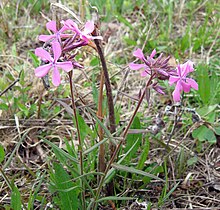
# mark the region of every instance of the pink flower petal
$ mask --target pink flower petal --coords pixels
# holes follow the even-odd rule
[[[65,25],[63,26],[62,27],[59,31],[61,33],[67,30],[69,30],[69,28]],[[61,23],[63,23],[62,20]]]
[[[176,83],[179,79],[179,77],[174,76],[170,76],[169,79],[169,85],[173,85],[171,84]]]
[[[147,77],[145,76],[149,75],[147,71],[142,71],[141,74],[142,77]]]
[[[153,58],[156,54],[156,50],[154,49],[151,54],[150,57],[151,58]]]
[[[172,95],[173,95],[173,98],[175,102],[176,102],[180,101],[181,87],[180,81],[178,81],[174,91]]]
[[[132,63],[129,64],[129,67],[133,70],[138,70],[146,66],[144,65],[146,64],[136,64],[132,62]]]
[[[144,55],[141,49],[139,48],[135,51],[134,51],[133,55],[138,58],[142,60],[144,57]]]
[[[61,47],[59,42],[55,41],[53,43],[52,41],[52,46],[54,57],[54,61],[56,62],[59,58],[61,54]]]
[[[52,82],[54,86],[59,86],[61,81],[60,80],[60,74],[58,68],[55,66],[53,70],[52,78]]]
[[[94,30],[94,22],[92,21],[88,21],[87,23],[86,21],[85,27],[83,33],[84,34],[91,34]]]
[[[35,51],[35,55],[36,55],[42,59],[43,60],[44,60],[48,61],[53,62],[53,58],[51,56],[47,51],[42,48],[36,48]]]
[[[182,64],[178,64],[177,69],[177,73],[180,78],[182,75]]]
[[[188,84],[182,80],[181,83],[183,91],[187,93],[189,92],[191,87],[190,84]]]
[[[46,42],[56,37],[56,35],[54,34],[52,35],[40,35],[38,39],[41,41]]]
[[[63,38],[67,38],[73,36],[72,34],[60,34],[60,37]]]
[[[189,60],[185,63],[184,64],[180,64],[181,74],[182,77],[186,77],[187,74],[194,71],[193,64],[193,62]]]
[[[195,71],[194,70],[193,66],[194,64],[192,61],[189,60],[185,63],[186,67],[187,71],[186,69],[187,73]]]
[[[49,30],[53,31],[55,34],[57,32],[56,23],[56,21],[50,21],[46,24],[46,28]]]
[[[72,62],[71,61],[67,61],[65,62],[58,62],[56,63],[56,67],[62,68],[64,71],[68,72],[72,70],[73,68]]]
[[[77,33],[78,34],[82,33],[81,32],[78,27],[78,26],[75,22],[70,19],[69,19],[65,21],[61,21],[67,29],[71,30]]]
[[[187,78],[186,81],[190,86],[196,90],[198,90],[198,85],[196,81],[195,80],[191,78]]]
[[[48,64],[40,66],[35,69],[35,76],[40,77],[38,78],[44,77],[47,73],[48,75],[48,73],[52,66],[51,64]]]

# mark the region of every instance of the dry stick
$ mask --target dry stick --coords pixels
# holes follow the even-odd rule
[[[72,80],[72,71],[68,73],[69,75],[70,88],[71,92],[71,97],[73,112],[76,124],[77,133],[78,137],[79,145],[78,149],[79,153],[80,165],[80,174],[82,177],[83,173],[83,160],[82,147],[82,143],[80,133],[78,119],[77,117],[76,106],[74,99],[73,87]],[[84,184],[82,180],[81,181],[81,185],[83,190],[82,193],[82,203],[83,209],[87,209],[85,207],[85,197]]]
[[[154,78],[155,74],[153,74],[149,79],[146,84],[145,89],[142,94],[140,98],[136,108],[125,130],[122,136],[122,140],[120,142],[117,146],[106,168],[104,174],[101,178],[97,191],[92,208],[94,210],[96,207],[96,202],[100,194],[106,176],[111,167],[111,166],[115,159],[120,149],[120,148],[126,137],[134,119],[134,118],[136,115],[143,100],[147,89],[151,83],[152,79]]]
[[[103,119],[103,112],[102,108],[103,98],[103,94],[104,78],[104,73],[102,70],[101,75],[101,77],[99,93],[98,106],[98,108],[97,115],[101,122]],[[106,165],[105,162],[105,149],[104,144],[101,144],[99,148],[98,164],[98,168],[100,172],[104,172],[105,170]],[[103,130],[101,126],[99,125],[98,124],[98,129],[99,141],[102,141],[103,139]]]

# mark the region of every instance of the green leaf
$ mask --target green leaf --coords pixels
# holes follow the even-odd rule
[[[78,122],[80,133],[81,141],[83,142],[88,133],[89,126],[88,128],[88,126],[85,122],[82,116],[77,113]]]
[[[14,210],[21,210],[22,205],[21,200],[21,196],[19,191],[17,187],[15,186],[14,185],[12,189],[11,200],[11,208]]]
[[[3,103],[1,103],[0,106],[0,110],[4,110],[7,111],[9,107],[8,106],[7,104]]]
[[[176,184],[163,198],[158,202],[158,206],[161,206],[169,197],[175,190],[178,186],[180,183],[179,181],[177,184],[176,182]]]
[[[26,116],[28,116],[29,109],[23,104],[18,101],[17,104],[18,108],[22,111],[23,111]]]
[[[214,129],[216,134],[219,135],[220,135],[220,125],[219,127],[215,127]]]
[[[209,143],[216,143],[217,140],[214,132],[210,129],[209,128],[206,134],[205,135],[206,140],[207,139]]]
[[[19,81],[19,83],[20,83],[23,88],[25,84],[25,82],[24,78],[25,78],[24,70],[21,70]]]
[[[53,150],[55,150],[60,154],[64,156],[64,157],[69,159],[73,161],[73,162],[78,164],[79,163],[77,159],[76,159],[66,152],[53,143],[45,139],[43,141],[52,147]]]
[[[141,154],[141,156],[138,163],[137,169],[142,170],[144,166],[146,160],[148,156],[150,147],[149,137],[147,135],[145,145],[143,150]]]
[[[154,175],[156,174],[163,173],[164,171],[163,167],[161,166],[156,166],[156,163],[151,164],[148,168],[145,169],[146,172],[149,172]],[[146,186],[146,184],[150,183],[151,179],[152,178],[144,176],[142,180],[143,180],[144,186]]]
[[[191,166],[197,163],[198,159],[198,157],[196,156],[193,157],[187,160],[187,165],[190,166]]]
[[[4,148],[0,143],[0,163],[4,160],[5,156],[5,153]]]
[[[29,51],[29,54],[33,62],[34,67],[37,68],[40,64],[40,62],[38,58],[33,52]]]
[[[115,144],[117,143],[115,141],[114,138],[110,132],[106,127],[100,120],[97,116],[93,111],[93,110],[88,107],[84,108],[89,112],[90,112],[90,114],[94,117],[96,121],[102,128],[109,139]]]
[[[83,150],[83,155],[87,155],[88,154],[100,146],[100,145],[105,143],[105,142],[109,139],[105,138],[101,141],[100,141],[88,149],[84,151]]]
[[[193,131],[192,134],[193,138],[197,138],[200,141],[204,141],[206,140],[211,143],[216,143],[217,140],[213,131],[205,126],[203,125]]]
[[[185,35],[182,37],[181,42],[181,48],[182,52],[186,52],[184,51],[187,50],[190,46],[190,40],[189,42],[190,38],[190,34],[189,36],[190,32],[190,30],[189,25],[186,30]]]
[[[195,138],[196,138],[200,141],[205,141],[205,135],[208,129],[206,126],[203,125],[193,131],[192,133],[192,137]]]
[[[11,50],[11,54],[16,57],[17,57],[17,51],[15,42],[12,46]]]
[[[94,57],[90,62],[90,65],[93,66],[97,66],[99,64],[99,60],[98,57]]]
[[[197,66],[197,79],[198,85],[199,87],[198,92],[202,100],[203,104],[209,104],[210,97],[211,95],[210,86],[210,81],[208,71],[209,71],[207,66],[205,64],[201,64]]]
[[[127,162],[131,160],[131,159],[137,151],[140,145],[142,137],[142,134],[128,134],[125,143],[126,141],[126,145],[124,151],[127,152],[132,146],[137,139],[138,141],[136,145],[125,160],[126,162],[127,160]],[[131,129],[141,129],[140,119],[136,116],[133,121],[132,126],[131,124]]]
[[[152,174],[148,173],[144,171],[139,170],[131,167],[129,167],[115,163],[114,164],[113,162],[112,167],[118,170],[129,172],[133,174],[133,173],[148,177],[156,180],[159,180],[163,182],[165,181],[160,178]]]
[[[56,163],[54,163],[53,166],[54,170],[54,174],[51,174],[53,188],[57,191],[59,199],[59,203],[60,209],[63,209],[74,210],[79,208],[79,199],[78,201],[79,190],[76,189],[81,186],[74,186],[73,182],[71,182],[71,179],[67,172],[66,172],[60,164]]]
[[[105,179],[105,183],[109,183],[114,176],[115,174],[115,170],[116,169],[112,168],[107,172]],[[119,164],[123,162],[123,161],[130,153],[136,145],[138,141],[137,139],[132,146],[121,158],[117,163]]]
[[[211,113],[215,111],[214,110],[217,108],[218,105],[216,103],[215,105],[205,106],[197,110],[198,114],[202,116],[203,117],[205,117]]]

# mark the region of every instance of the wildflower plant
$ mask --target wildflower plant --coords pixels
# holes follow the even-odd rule
[[[73,113],[75,119],[75,123],[77,131],[77,136],[79,143],[78,151],[79,153],[80,182],[81,194],[81,203],[82,209],[86,209],[87,203],[85,193],[85,184],[89,184],[83,180],[85,180],[84,162],[83,151],[83,143],[81,137],[74,96],[72,76],[75,68],[83,68],[83,66],[74,59],[77,53],[77,49],[87,45],[92,46],[99,54],[103,69],[103,73],[101,77],[100,88],[100,101],[101,101],[103,92],[102,91],[104,80],[105,80],[109,109],[110,133],[115,133],[114,112],[114,107],[111,92],[111,87],[104,55],[99,43],[102,37],[98,35],[93,21],[88,21],[82,29],[78,27],[77,23],[70,19],[61,21],[62,26],[61,29],[57,29],[57,25],[55,21],[48,22],[46,26],[48,30],[53,32],[55,34],[47,35],[40,35],[38,40],[45,42],[43,47],[35,49],[35,53],[41,60],[42,65],[35,69],[35,75],[40,78],[44,77],[52,71],[52,82],[54,86],[59,86],[61,82],[60,72],[58,71],[62,70],[68,74],[71,93],[71,97]],[[183,64],[179,64],[176,68],[170,65],[169,62],[170,56],[164,57],[162,53],[156,58],[157,51],[154,49],[149,56],[144,54],[142,50],[138,48],[133,54],[138,60],[138,64],[133,62],[129,64],[130,69],[135,70],[141,70],[140,76],[147,79],[144,92],[140,96],[139,101],[129,121],[120,137],[121,139],[117,146],[111,147],[110,158],[107,164],[102,162],[101,173],[97,188],[93,193],[93,198],[88,205],[89,205],[88,209],[97,209],[97,203],[109,172],[120,150],[121,146],[126,139],[128,132],[139,109],[145,97],[149,103],[150,95],[150,91],[154,90],[160,94],[166,94],[165,88],[160,85],[160,81],[168,80],[170,85],[177,84],[173,93],[173,101],[177,102],[181,100],[180,95],[182,91],[189,92],[191,88],[198,89],[198,86],[195,80],[186,77],[188,74],[194,70],[192,61],[188,61]],[[100,125],[99,131],[103,129],[101,118],[103,118],[101,108],[100,109],[96,118]],[[100,146],[102,155],[99,161],[104,161],[105,157],[103,145],[100,142]],[[102,102],[99,102],[99,107],[102,107]],[[104,134],[99,132],[99,138]],[[106,188],[111,189],[111,184]],[[112,191],[111,190],[107,193],[111,195]]]

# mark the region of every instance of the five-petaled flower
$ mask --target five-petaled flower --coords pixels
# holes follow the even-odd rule
[[[60,42],[55,41],[50,44],[52,45],[53,57],[51,56],[49,52],[48,52],[42,48],[38,48],[35,50],[35,54],[43,60],[47,64],[40,66],[39,67],[35,69],[35,75],[40,78],[45,76],[46,75],[47,75],[51,68],[52,69],[53,69],[52,79],[52,83],[56,86],[59,86],[60,84],[60,74],[58,68],[60,68],[67,72],[71,71],[73,67],[72,62],[70,61],[65,61],[61,62],[57,60],[61,57],[61,47],[59,43]]]
[[[88,43],[90,40],[97,39],[102,39],[102,37],[100,36],[94,36],[90,35],[94,30],[94,22],[92,21],[87,21],[84,27],[84,29],[82,32],[78,27],[78,26],[75,22],[70,19],[69,19],[65,21],[61,21],[62,24],[64,24],[64,27],[69,30],[71,30],[77,34],[77,35],[81,37],[80,38]]]
[[[67,30],[68,29],[64,26],[59,30],[57,30],[56,22],[54,21],[50,21],[46,24],[46,28],[51,31],[55,33],[51,35],[40,35],[39,38],[40,41],[46,42],[53,39],[56,41],[57,41],[61,42],[61,38],[66,38],[72,36],[71,34],[64,34],[63,32]]]
[[[177,75],[173,76],[171,75],[169,78],[169,84],[171,85],[175,83],[176,83],[176,85],[175,89],[173,93],[173,98],[175,102],[181,101],[180,100],[180,96],[182,91],[186,92],[187,93],[189,92],[191,88],[198,90],[198,85],[195,80],[194,80],[191,78],[186,78],[187,74],[194,71],[193,64],[193,62],[191,61],[187,61],[186,63],[182,64],[178,64],[177,69]]]

